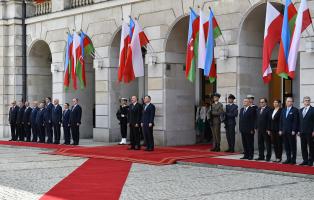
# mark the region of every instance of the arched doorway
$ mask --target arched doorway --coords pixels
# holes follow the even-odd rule
[[[261,3],[254,8],[248,13],[243,22],[241,27],[239,39],[239,60],[238,64],[239,88],[240,98],[243,99],[248,94],[253,94],[256,98],[267,97],[271,103],[275,99],[280,99],[284,101],[286,97],[291,96],[295,98],[297,106],[299,103],[299,68],[297,68],[295,80],[284,80],[276,75],[276,71],[278,52],[279,45],[277,45],[273,52],[271,60],[271,64],[273,71],[272,81],[267,85],[264,84],[262,78],[262,57],[264,33],[264,29],[266,10],[266,3]],[[272,3],[282,14],[283,12],[284,6],[279,3]]]
[[[184,16],[175,23],[168,35],[165,45],[165,55],[166,59],[165,68],[165,95],[166,107],[165,112],[166,117],[167,143],[169,145],[175,145],[185,143],[195,143],[196,139],[195,128],[195,121],[196,107],[205,102],[209,102],[211,94],[216,91],[216,85],[209,82],[208,79],[204,78],[202,70],[196,69],[195,83],[192,83],[185,78],[185,68],[186,50],[189,22],[189,16]]]
[[[110,46],[110,54],[109,56],[110,60],[109,75],[110,73],[109,80],[109,87],[110,95],[109,100],[110,106],[109,104],[110,122],[109,128],[110,132],[110,141],[116,141],[120,140],[120,134],[119,123],[115,116],[120,103],[119,99],[123,97],[124,98],[130,99],[130,97],[136,95],[139,99],[139,103],[141,100],[147,93],[147,66],[145,66],[145,77],[136,78],[133,82],[127,83],[119,82],[117,76],[118,75],[119,61],[120,44],[121,36],[121,29],[115,33]],[[145,57],[145,54],[142,55]]]
[[[80,138],[92,138],[93,136],[93,129],[95,126],[95,71],[93,67],[93,62],[94,58],[90,55],[85,55],[84,59],[85,63],[86,79],[86,87],[82,89],[81,90],[78,82],[78,89],[76,90],[73,89],[71,84],[70,82],[70,87],[65,92],[65,102],[63,103],[68,103],[72,106],[72,99],[74,98],[78,98],[79,100],[79,104],[81,105],[82,109],[82,117],[81,121],[82,123],[80,127]]]
[[[38,40],[31,46],[28,57],[27,62],[27,99],[30,101],[40,101],[44,99],[48,96],[52,97],[52,77],[51,68],[52,58],[50,49],[47,43],[42,40]]]

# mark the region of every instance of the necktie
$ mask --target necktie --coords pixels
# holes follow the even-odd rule
[[[263,112],[264,108],[261,108],[260,113],[261,115]]]

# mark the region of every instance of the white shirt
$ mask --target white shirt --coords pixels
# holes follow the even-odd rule
[[[274,109],[273,113],[272,114],[272,118],[273,120],[275,115],[279,109]]]

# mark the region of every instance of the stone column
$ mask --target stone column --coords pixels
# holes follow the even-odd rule
[[[108,88],[109,72],[109,67],[105,65],[104,58],[99,58],[101,59],[95,59],[94,61],[95,77],[95,92],[96,114],[96,120],[95,127],[93,131],[93,139],[96,141],[110,142],[109,116],[109,92]]]
[[[22,82],[23,78],[22,69],[22,23],[21,19],[22,13],[22,5],[20,1],[7,1],[0,3],[0,10],[4,11],[0,14],[0,19],[2,22],[0,26],[0,93],[0,137],[10,137],[10,133],[8,123],[8,111],[11,101],[16,100],[21,100],[22,96]]]

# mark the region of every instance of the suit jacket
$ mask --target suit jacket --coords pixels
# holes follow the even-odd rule
[[[261,114],[261,109],[263,108],[258,108],[256,115],[257,116],[256,121],[256,123],[255,128],[262,132],[266,132],[269,126],[269,122],[270,118],[269,120],[271,110],[270,107],[266,106],[263,110]]]
[[[65,110],[67,111],[63,111],[62,118],[62,123],[63,127],[68,127],[70,123],[70,116],[71,110],[69,109]]]
[[[24,110],[23,121],[24,125],[30,125],[31,117],[32,109],[33,108],[29,107]]]
[[[17,115],[19,108],[20,107],[16,106],[14,107],[10,107],[9,114],[9,123],[12,124],[16,124],[17,116]]]
[[[39,110],[39,108],[38,107],[34,107],[32,110],[30,119],[31,125],[36,125],[36,117]]]
[[[236,118],[238,115],[238,106],[235,104],[230,104],[232,105],[227,104],[226,106],[225,119],[225,124],[228,125],[236,125]]]
[[[51,123],[52,121],[52,113],[53,107],[54,107],[52,103],[50,103],[46,106],[44,114],[44,119],[45,123]]]
[[[282,108],[279,108],[275,115],[274,116],[273,118],[272,116],[274,109],[270,109],[272,110],[269,112],[269,121],[268,130],[274,132],[278,132],[280,129],[280,123],[282,111]]]
[[[156,109],[154,105],[150,103],[146,108],[145,110],[145,105],[142,113],[142,118],[141,122],[145,125],[146,123],[146,125],[150,123],[152,123],[153,127],[154,126],[154,122],[155,112]]]
[[[55,106],[53,106],[52,113],[52,123],[57,124],[61,123],[62,121],[62,107],[59,105]]]
[[[292,106],[287,116],[286,115],[287,108],[285,108],[282,110],[280,124],[280,131],[281,131],[285,133],[291,133],[292,131],[297,132],[298,132],[299,118],[299,112],[297,108],[293,107]]]
[[[81,124],[82,110],[82,109],[80,105],[76,105],[75,107],[73,106],[70,113],[70,125],[74,125]]]
[[[44,120],[45,108],[41,108],[43,109],[39,109],[36,116],[36,124],[39,126],[43,126],[44,124]]]
[[[136,105],[130,104],[129,109],[128,119],[130,124],[131,125],[140,124],[141,122],[142,105],[138,103],[134,104]]]
[[[17,118],[16,123],[18,124],[22,124],[23,120],[24,113],[25,109],[25,106],[21,107],[20,107],[17,113]]]
[[[300,109],[299,114],[300,123],[299,132],[302,134],[312,134],[312,133],[314,130],[314,108],[311,106],[310,106],[304,118],[303,116],[303,112],[304,108]]]
[[[244,113],[244,108],[241,108],[239,116],[239,128],[241,133],[251,133],[249,132],[254,131],[254,121],[255,121],[254,117],[256,113],[256,112],[255,108],[251,107],[247,107],[247,111],[245,112]]]

